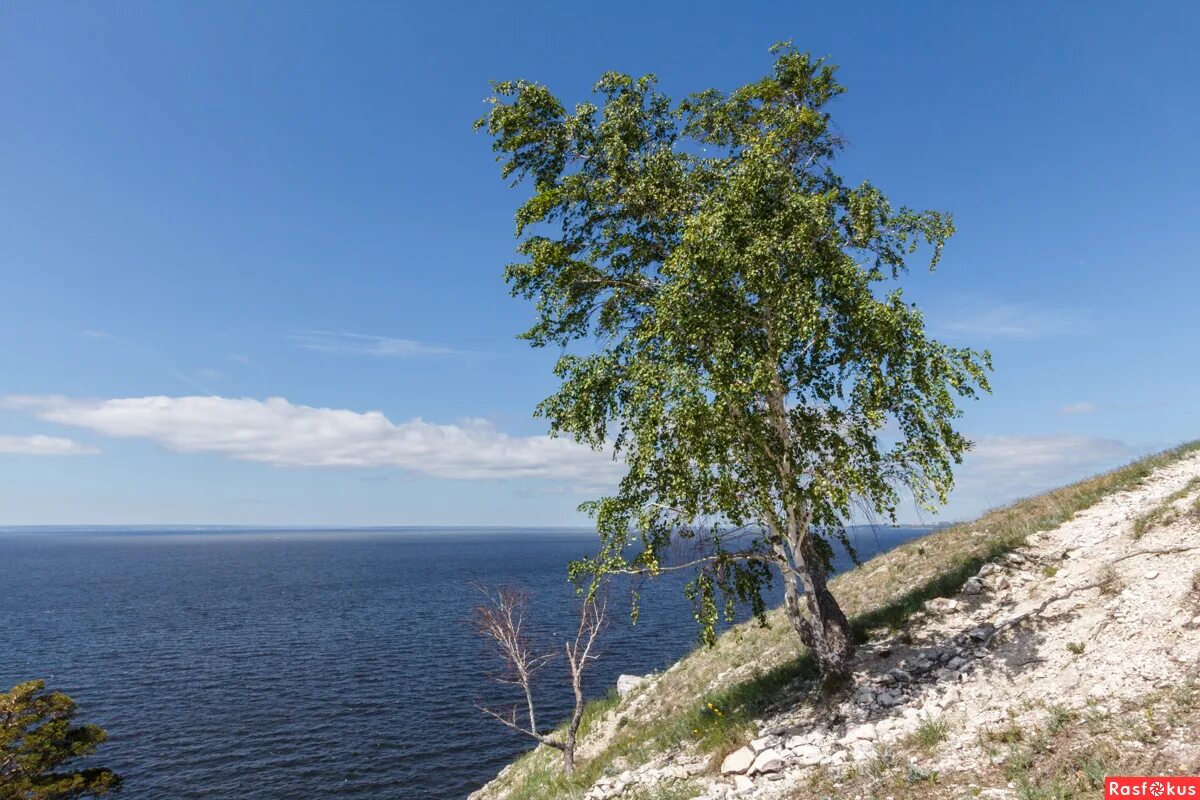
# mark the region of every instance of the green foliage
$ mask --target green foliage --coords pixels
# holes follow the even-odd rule
[[[63,766],[73,759],[92,754],[106,738],[106,732],[94,725],[73,726],[72,721],[76,712],[76,704],[65,693],[45,691],[44,682],[38,680],[20,684],[0,695],[0,800],[73,800],[77,798],[98,797],[120,788],[120,778],[110,770],[98,767],[64,772]]]
[[[1071,653],[1075,655],[1082,655],[1086,649],[1086,643],[1082,642],[1068,642],[1065,648]]]
[[[949,214],[897,208],[870,182],[850,187],[831,168],[843,144],[826,106],[842,92],[832,65],[780,44],[772,74],[727,93],[709,89],[676,102],[657,91],[655,77],[606,73],[595,86],[596,100],[568,108],[543,85],[524,81],[495,82],[490,111],[477,124],[491,135],[503,176],[534,191],[515,216],[521,259],[505,272],[514,293],[537,303],[537,321],[523,336],[534,345],[564,349],[555,369],[562,386],[538,407],[554,434],[566,434],[597,448],[611,446],[629,467],[616,494],[585,505],[596,519],[603,544],[597,557],[574,565],[573,577],[623,570],[652,575],[671,568],[696,569],[688,589],[705,642],[712,643],[716,622],[740,600],[764,619],[763,590],[777,564],[788,579],[828,566],[836,543],[851,550],[842,528],[855,508],[892,519],[904,489],[926,508],[944,501],[952,483],[952,468],[970,444],[953,428],[958,399],[986,389],[989,356],[929,339],[920,311],[905,302],[895,282],[920,250],[933,268],[954,228]]]
[[[1153,508],[1135,518],[1132,527],[1131,532],[1134,539],[1140,539],[1152,528],[1169,525],[1181,517],[1181,511],[1176,505],[1178,501],[1200,490],[1200,478],[1193,478],[1185,486],[1168,496]],[[1193,510],[1200,507],[1200,497],[1198,497]]]

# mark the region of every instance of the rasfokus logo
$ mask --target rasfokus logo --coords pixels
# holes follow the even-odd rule
[[[1105,778],[1105,800],[1112,798],[1200,798],[1200,777],[1166,776],[1122,776]]]

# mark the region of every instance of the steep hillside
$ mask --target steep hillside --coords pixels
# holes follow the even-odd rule
[[[570,781],[559,776],[556,754],[541,747],[516,762],[474,796],[477,800],[551,798],[686,798],[967,797],[1062,798],[1102,796],[1100,781],[1104,774],[1195,772],[1200,764],[1200,444],[1195,443],[1020,503],[898,548],[838,578],[834,585],[862,640],[850,685],[821,691],[809,660],[778,613],[768,629],[746,624],[727,632],[713,649],[699,649],[621,700],[614,695],[589,707],[579,772]]]

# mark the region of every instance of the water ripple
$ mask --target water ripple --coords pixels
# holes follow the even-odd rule
[[[0,533],[0,654],[0,683],[5,687],[38,676],[76,697],[84,719],[103,725],[111,734],[99,760],[126,776],[125,800],[302,800],[335,795],[341,800],[440,800],[466,796],[528,744],[475,711],[475,698],[506,699],[482,677],[492,667],[464,624],[477,600],[470,581],[519,582],[536,590],[538,630],[566,630],[574,599],[563,566],[592,547],[592,536],[574,531],[499,532],[439,531],[177,533],[66,530]],[[695,628],[677,587],[666,583],[643,588],[645,614],[636,629],[619,619],[591,684],[601,694],[621,672],[641,673],[665,667],[695,645]],[[543,718],[562,716],[568,708],[569,690],[545,681]],[[893,544],[914,531],[874,535],[875,543]],[[877,550],[870,538],[859,543],[867,555]]]

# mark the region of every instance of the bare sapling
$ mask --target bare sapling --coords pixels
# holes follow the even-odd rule
[[[475,608],[473,622],[476,633],[484,639],[503,664],[503,670],[490,676],[496,683],[519,687],[524,695],[524,712],[518,704],[501,711],[477,702],[478,708],[507,726],[563,753],[563,773],[569,775],[574,771],[576,744],[585,706],[584,673],[599,657],[598,640],[607,622],[607,597],[597,592],[587,595],[580,603],[578,624],[573,638],[562,643],[574,698],[574,708],[568,723],[562,731],[542,731],[538,725],[533,689],[534,677],[559,655],[557,649],[541,649],[530,633],[527,622],[530,594],[526,590],[511,586],[502,586],[495,590],[479,587],[486,600]]]

